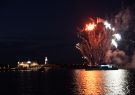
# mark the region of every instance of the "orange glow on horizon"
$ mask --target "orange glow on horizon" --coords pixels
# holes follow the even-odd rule
[[[96,25],[95,23],[88,23],[90,24],[86,24],[85,29],[85,31],[91,31],[95,29]]]

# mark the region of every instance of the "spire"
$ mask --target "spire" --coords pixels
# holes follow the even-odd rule
[[[46,58],[45,56],[45,64],[47,64],[48,60],[47,56]]]

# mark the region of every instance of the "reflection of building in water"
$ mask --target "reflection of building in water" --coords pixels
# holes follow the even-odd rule
[[[18,62],[18,68],[21,69],[25,69],[38,67],[40,65],[36,62],[32,61],[21,61],[23,62]]]

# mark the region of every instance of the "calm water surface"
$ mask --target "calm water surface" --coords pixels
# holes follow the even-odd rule
[[[135,71],[123,70],[119,70],[99,71],[92,71],[78,70],[58,69],[49,69],[43,72],[0,72],[0,95],[135,95]]]

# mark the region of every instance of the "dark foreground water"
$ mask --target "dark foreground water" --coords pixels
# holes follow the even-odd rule
[[[43,72],[0,72],[0,95],[134,95],[135,93],[135,71],[120,70],[100,71],[92,71],[78,70],[58,69],[49,69]]]

